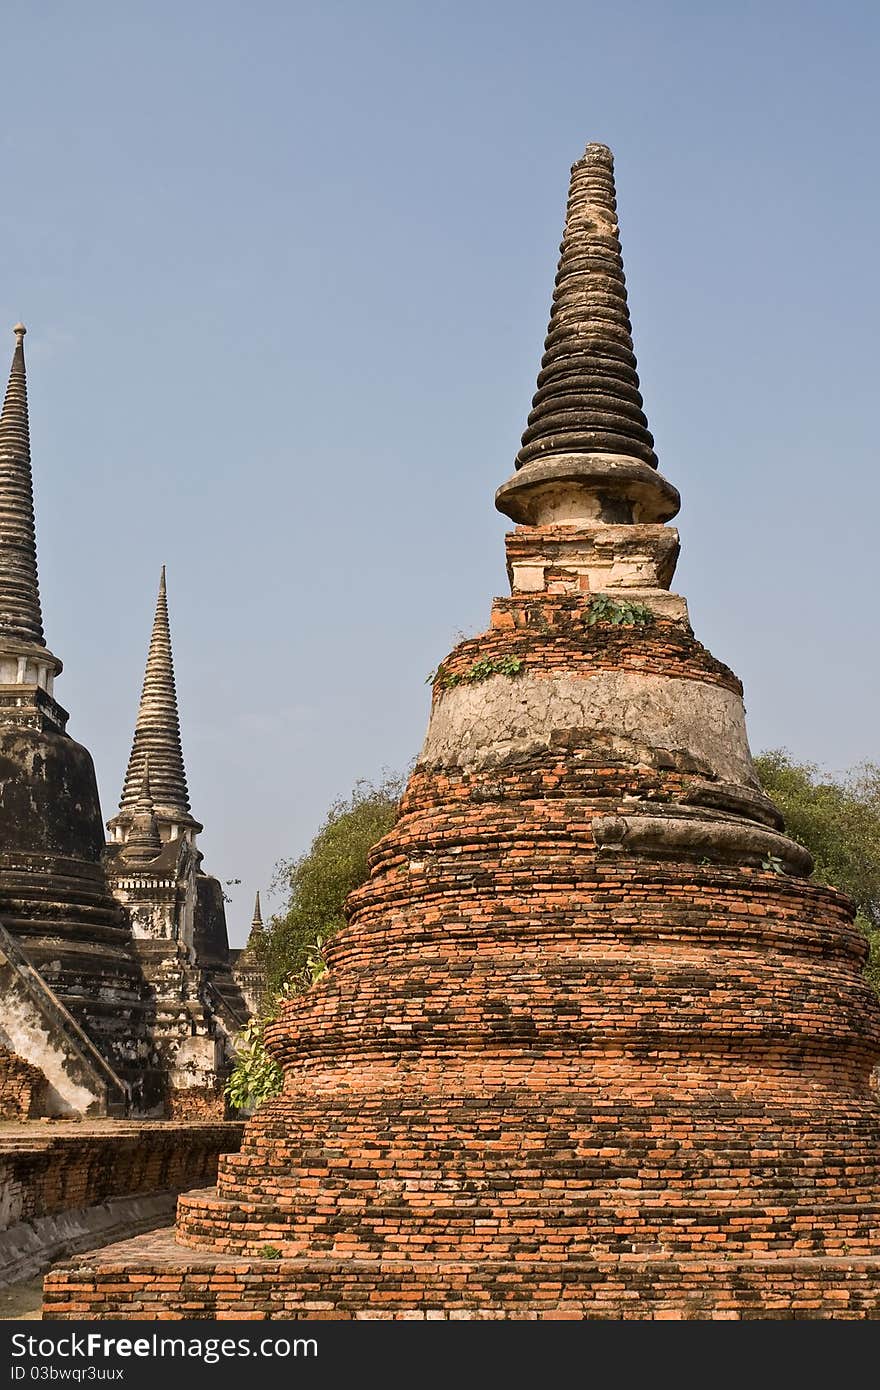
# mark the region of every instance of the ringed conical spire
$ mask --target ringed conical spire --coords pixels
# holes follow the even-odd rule
[[[592,143],[572,167],[566,217],[545,348],[532,408],[516,462],[517,468],[548,453],[571,452],[629,454],[656,468],[657,461],[640,394],[619,237],[612,153],[605,145]]]
[[[253,932],[263,931],[263,921],[261,913],[261,908],[260,893],[258,889],[256,893],[254,912],[251,927]]]
[[[142,790],[148,760],[152,802],[160,820],[196,825],[191,815],[182,750],[167,602],[165,567],[163,565],[134,737],[120,804],[120,815],[134,812]]]
[[[518,522],[529,524],[592,519],[612,524],[668,521],[681,505],[677,490],[657,472],[657,461],[639,387],[619,237],[612,153],[604,144],[589,143],[582,157],[572,166],[566,215],[548,329],[536,390],[512,477],[497,491],[496,505]]]
[[[25,326],[19,323],[14,330],[16,342],[8,385],[0,417],[0,636],[45,648],[38,582],[24,346]]]

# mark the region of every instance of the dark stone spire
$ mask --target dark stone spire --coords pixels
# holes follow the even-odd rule
[[[517,474],[499,489],[495,503],[517,521],[534,524],[559,519],[547,514],[548,489],[555,492],[554,510],[558,510],[560,488],[568,488],[564,519],[571,520],[570,494],[573,485],[591,492],[598,502],[586,515],[612,523],[668,520],[679,508],[678,492],[657,472],[657,460],[639,389],[619,239],[612,153],[605,145],[591,143],[572,168],[566,216],[545,349],[528,423],[516,461]]]
[[[53,682],[62,665],[45,647],[38,590],[22,324],[18,326],[10,380],[0,419],[0,918],[25,954],[30,966],[58,998],[119,1078],[118,1097],[125,1082],[134,1106],[152,1109],[159,1085],[144,1010],[145,980],[132,951],[130,927],[109,890],[103,864],[104,841],[101,810],[93,763],[88,751],[66,733],[67,713],[54,701]],[[59,1096],[75,1109],[90,1103],[104,1108],[110,1093],[73,1072],[59,1084]],[[42,1067],[45,1054],[39,1033],[34,1031],[32,1060]]]
[[[602,144],[589,144],[582,158],[572,166],[566,218],[545,348],[532,409],[516,462],[517,468],[548,453],[573,452],[631,454],[656,468],[657,460],[643,410],[633,346],[618,228],[612,152]]]
[[[45,648],[38,583],[24,345],[25,326],[19,323],[15,328],[16,342],[8,385],[0,417],[0,636]]]
[[[165,570],[163,566],[133,743],[120,804],[120,814],[110,826],[115,826],[121,818],[130,824],[141,792],[148,758],[153,808],[160,823],[169,823],[199,828],[191,815],[182,751],[167,603]]]

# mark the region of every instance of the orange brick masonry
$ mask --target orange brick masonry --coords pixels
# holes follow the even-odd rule
[[[329,974],[304,997],[290,1001],[269,1032],[269,1046],[285,1068],[284,1094],[262,1106],[247,1127],[241,1152],[221,1157],[217,1188],[183,1195],[175,1235],[150,1236],[72,1261],[45,1279],[47,1317],[542,1317],[880,1317],[880,1107],[869,1076],[880,1051],[880,1009],[861,973],[868,949],[842,894],[754,863],[603,849],[590,832],[594,817],[670,807],[692,779],[686,756],[630,762],[588,734],[568,733],[563,746],[470,770],[416,766],[396,828],[373,851],[371,879],[349,900],[350,923],[328,946]],[[740,687],[682,626],[659,622],[646,629],[585,627],[583,600],[499,600],[491,632],[460,645],[443,669],[463,672],[484,656],[519,655],[530,673],[622,668]]]
[[[94,1206],[118,1198],[184,1189],[211,1180],[216,1174],[218,1154],[236,1149],[241,1141],[241,1122],[207,1124],[113,1120],[12,1124],[0,1125],[0,1186],[4,1226]]]
[[[0,1120],[25,1120],[41,1113],[43,1098],[47,1089],[46,1079],[40,1069],[4,1047],[0,1045]]]

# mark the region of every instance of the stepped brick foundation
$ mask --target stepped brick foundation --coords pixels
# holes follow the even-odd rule
[[[298,1260],[198,1258],[165,1234],[136,1238],[87,1255],[46,1277],[44,1317],[61,1320],[111,1317],[142,1320],[223,1319],[518,1319],[860,1319],[876,1317],[876,1262],[859,1259],[696,1257],[684,1264],[639,1256],[617,1261],[546,1261],[539,1267],[433,1261],[364,1261],[351,1258]]]
[[[507,547],[512,598],[495,601],[489,632],[459,645],[437,670],[429,731],[394,829],[372,852],[370,880],[349,899],[349,924],[328,946],[329,973],[306,996],[286,1003],[266,1042],[285,1070],[284,1094],[262,1106],[247,1127],[241,1152],[221,1159],[217,1188],[182,1196],[174,1237],[121,1246],[54,1272],[46,1282],[46,1314],[59,1317],[312,1317],[880,1317],[880,1107],[869,1076],[880,1049],[880,1007],[861,974],[868,950],[845,897],[809,881],[810,855],[784,835],[778,811],[760,790],[750,758],[739,681],[693,638],[684,600],[669,591],[679,540],[667,525],[679,499],[659,473],[638,390],[619,252],[610,152],[593,145],[575,166],[546,354],[517,470],[496,501],[519,524]]]

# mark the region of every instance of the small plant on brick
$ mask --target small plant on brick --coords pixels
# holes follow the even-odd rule
[[[303,973],[304,983],[308,988],[318,982],[328,970],[328,964],[323,952],[323,948],[325,944],[325,938],[319,932],[314,943],[306,947],[306,962]]]
[[[464,684],[478,684],[496,675],[503,675],[513,678],[520,674],[525,664],[523,659],[515,656],[506,656],[498,658],[481,658],[464,672],[449,672],[441,665],[427,677],[426,683],[437,684],[443,689],[449,689]]]
[[[279,1248],[271,1244],[266,1244],[261,1247],[258,1252],[258,1257],[269,1259],[276,1259],[281,1258],[282,1252]]]
[[[762,862],[761,866],[764,870],[778,874],[785,874],[785,869],[782,859],[769,853]]]
[[[655,614],[647,606],[633,601],[616,599],[607,594],[599,593],[592,597],[586,613],[586,624],[591,627],[600,623],[621,626],[649,626],[654,620]]]

